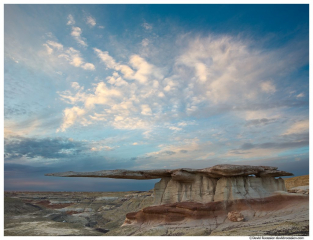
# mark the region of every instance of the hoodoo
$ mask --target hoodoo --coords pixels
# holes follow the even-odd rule
[[[269,197],[277,191],[286,191],[285,185],[283,179],[275,177],[286,176],[292,176],[293,174],[288,172],[277,170],[277,167],[264,166],[234,165],[225,164],[201,169],[194,169],[184,168],[171,170],[165,169],[132,171],[128,170],[105,170],[93,172],[67,172],[46,174],[46,176],[71,177],[85,177],[108,178],[133,179],[143,180],[150,179],[155,179],[162,178],[159,182],[155,184],[154,191],[154,205],[158,205],[182,202],[186,202],[205,203],[221,201],[229,201],[243,199],[253,199]]]

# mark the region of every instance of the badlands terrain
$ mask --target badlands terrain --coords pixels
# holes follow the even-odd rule
[[[282,191],[265,201],[248,200],[238,200],[222,207],[222,202],[213,202],[209,204],[190,204],[186,203],[164,204],[160,207],[152,206],[154,202],[154,191],[140,192],[16,192],[4,192],[4,236],[11,236],[114,236],[125,235],[164,236],[181,236],[185,235],[194,236],[261,236],[269,235],[284,236],[288,235],[299,236],[309,236],[309,218],[308,175],[285,179],[285,184],[288,192]],[[240,212],[244,219],[237,222],[227,216],[231,211]],[[202,218],[200,214],[210,214],[211,218]],[[135,219],[138,223],[144,221],[140,224],[131,224]]]

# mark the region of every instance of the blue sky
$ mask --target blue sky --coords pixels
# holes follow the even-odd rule
[[[118,191],[151,189],[155,180],[147,181],[78,178],[74,179],[45,177],[44,173],[60,171],[93,171],[107,169],[133,169],[176,168],[184,167],[202,168],[224,163],[278,166],[282,170],[290,171],[297,175],[309,174],[309,6],[303,5],[122,5],[4,5],[4,190],[25,190]]]

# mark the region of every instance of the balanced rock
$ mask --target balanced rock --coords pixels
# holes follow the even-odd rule
[[[46,174],[46,176],[71,177],[85,177],[108,178],[133,179],[144,180],[162,178],[159,182],[155,184],[154,193],[154,205],[169,204],[179,202],[193,202],[204,203],[220,201],[230,201],[240,199],[247,199],[262,198],[270,196],[277,191],[286,191],[284,182],[282,178],[275,179],[275,177],[284,176],[291,176],[294,174],[283,171],[277,170],[277,167],[263,166],[237,165],[224,164],[202,169],[195,169],[185,168],[169,170],[170,169],[142,170],[133,171],[127,170],[105,170],[93,172],[67,172]]]

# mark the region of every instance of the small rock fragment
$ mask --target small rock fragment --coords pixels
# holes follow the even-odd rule
[[[240,212],[232,211],[228,213],[228,219],[231,221],[236,222],[240,222],[244,220],[244,217]]]

